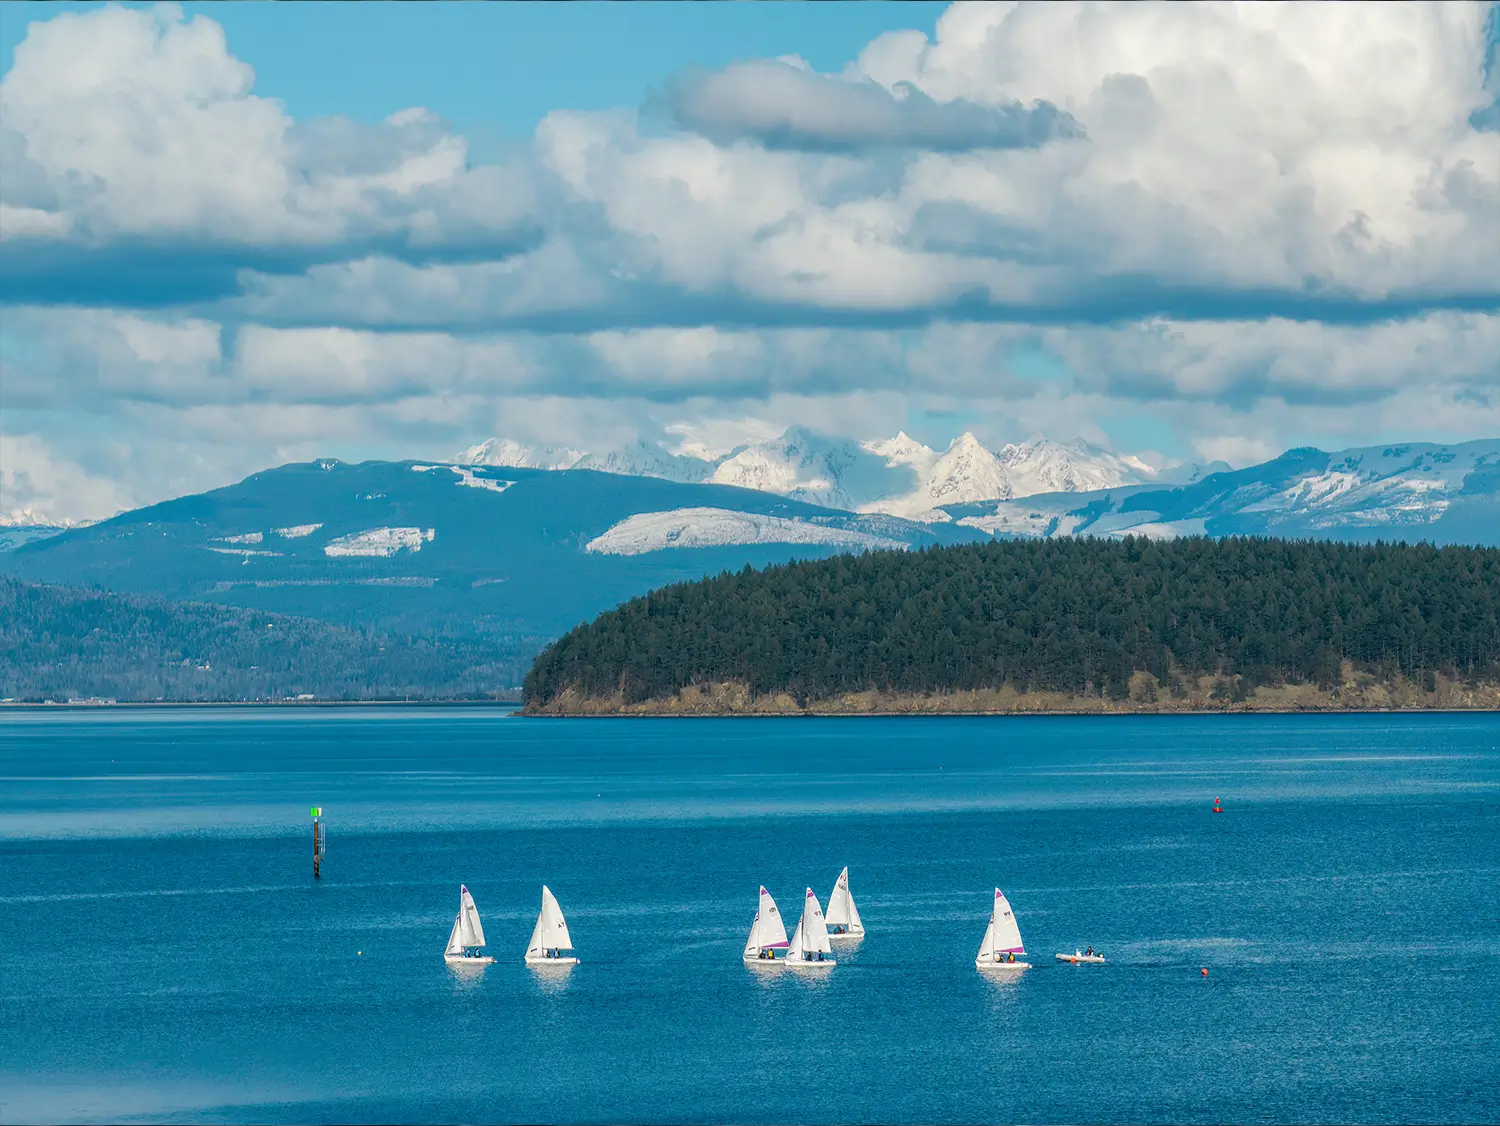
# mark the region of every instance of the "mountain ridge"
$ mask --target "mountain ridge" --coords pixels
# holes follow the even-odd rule
[[[1079,491],[1136,484],[1166,483],[1224,468],[1223,463],[1158,468],[1133,455],[1120,455],[1083,441],[1058,442],[1038,434],[994,452],[967,430],[940,452],[899,431],[894,438],[859,440],[822,433],[796,424],[774,438],[742,442],[715,458],[677,452],[641,439],[623,448],[592,453],[554,447],[534,447],[506,438],[492,438],[462,451],[458,463],[562,470],[587,468],[628,475],[653,476],[684,482],[707,482],[756,489],[813,503],[860,512],[876,512],[932,522],[947,522],[944,505],[1013,498],[1052,491]]]

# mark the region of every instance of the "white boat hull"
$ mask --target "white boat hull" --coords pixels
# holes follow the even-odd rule
[[[524,960],[527,965],[538,966],[569,966],[579,964],[579,959],[575,957],[559,958],[540,958],[528,956]]]
[[[863,938],[865,933],[863,927],[846,931],[836,931],[830,928],[828,934],[830,940]]]
[[[1021,961],[993,961],[976,959],[976,967],[985,970],[1019,970],[1032,968],[1030,963]]]
[[[1057,961],[1078,964],[1103,964],[1106,960],[1103,956],[1095,955],[1059,953],[1055,955]]]
[[[444,954],[444,961],[451,965],[482,965],[494,963],[495,958],[491,956],[473,956]]]
[[[779,963],[795,969],[816,969],[831,968],[837,964],[833,958],[826,958],[822,961],[804,961],[788,959],[779,960]]]

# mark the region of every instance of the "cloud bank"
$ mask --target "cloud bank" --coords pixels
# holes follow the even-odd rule
[[[1182,452],[1500,434],[1500,167],[1493,4],[1184,5],[1062,3],[952,4],[935,31],[882,35],[840,74],[820,74],[792,58],[668,76],[648,111],[554,112],[507,163],[474,163],[467,142],[430,109],[412,106],[378,123],[295,118],[236,56],[216,22],[169,6],[63,13],[34,23],[0,84],[0,431],[6,435],[0,509],[19,507],[20,481],[101,480],[108,488],[55,489],[60,516],[212,485],[282,458],[328,453],[438,456],[496,432],[578,446],[730,417],[767,425],[821,418],[883,432],[950,414],[998,442],[1033,430],[1129,443],[1122,419]]]

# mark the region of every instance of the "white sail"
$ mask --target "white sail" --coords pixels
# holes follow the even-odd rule
[[[545,933],[545,910],[539,915],[527,947],[526,958],[530,959],[543,957]]]
[[[804,960],[805,947],[804,942],[804,922],[800,919],[789,941],[786,958],[789,963],[796,963]]]
[[[462,955],[463,944],[461,932],[462,911],[455,918],[455,919],[444,955]]]
[[[825,916],[827,925],[834,928],[843,927],[842,933],[853,935],[863,934],[864,929],[858,912],[849,889],[848,866],[842,870],[831,894],[827,911]]]
[[[770,948],[784,948],[789,945],[782,918],[770,893],[762,886],[759,892],[758,910],[752,925],[744,953],[745,958],[758,958],[761,951]]]
[[[992,913],[982,939],[980,948],[976,957],[977,962],[994,961],[993,937],[994,933],[994,917]]]
[[[1009,960],[1011,955],[1025,953],[1016,921],[1010,905],[1001,890],[995,888],[993,909],[976,960],[981,963],[998,963]]]
[[[821,906],[811,888],[806,888],[803,912],[788,948],[787,961],[792,964],[833,964],[832,951]]]
[[[1010,905],[1002,892],[996,887],[994,902],[994,950],[996,954],[1005,953],[1025,954],[1020,932]]]
[[[550,889],[544,886],[542,890],[542,906],[525,957],[534,960],[548,958],[547,951],[572,950],[572,943],[565,919],[558,903]]]
[[[813,953],[831,954],[832,950],[822,908],[812,890],[808,888],[805,895],[803,918],[805,925],[805,943],[808,950]]]
[[[486,941],[475,902],[467,888],[461,885],[461,901],[460,918],[463,941],[463,946],[480,947],[486,945]]]

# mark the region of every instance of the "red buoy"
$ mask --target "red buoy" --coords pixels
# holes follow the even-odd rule
[[[1212,812],[1215,813],[1222,813],[1221,799],[1216,796]]]

